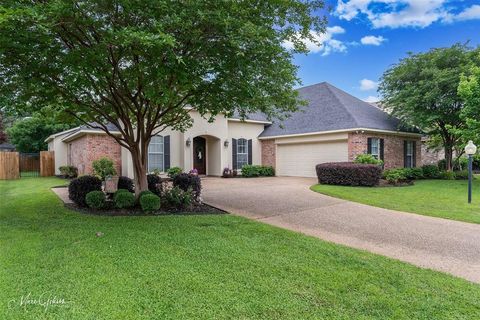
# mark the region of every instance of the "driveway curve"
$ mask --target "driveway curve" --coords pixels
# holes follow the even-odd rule
[[[414,264],[418,266],[449,273],[480,284],[480,225],[437,218],[379,208],[339,199],[313,192],[308,188],[317,182],[312,178],[281,177],[248,179],[225,179],[208,177],[203,180],[203,198],[206,203],[232,213],[344,245],[365,250]]]

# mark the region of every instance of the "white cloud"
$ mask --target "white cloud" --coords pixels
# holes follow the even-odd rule
[[[455,18],[457,20],[467,20],[480,19],[480,5],[474,5],[470,7],[459,13]]]
[[[378,83],[372,80],[367,79],[364,79],[360,80],[360,90],[365,91],[373,90],[377,88],[378,87]]]
[[[387,40],[387,39],[382,36],[374,36],[370,35],[372,36],[366,36],[362,38],[361,39],[361,43],[365,45],[372,45],[377,46],[381,45],[381,43]]]
[[[336,35],[345,33],[345,29],[339,26],[334,26],[326,28],[326,32],[321,34],[311,31],[311,35],[315,41],[308,40],[304,40],[304,44],[311,53],[320,53],[324,56],[328,55],[333,52],[347,52],[347,45],[338,39],[334,39],[335,34]],[[293,43],[289,41],[285,41],[283,45],[288,49],[293,49]]]
[[[366,102],[371,103],[379,102],[380,101],[379,97],[375,96],[370,96],[366,97],[365,99],[362,99]]]
[[[365,16],[372,24],[376,28],[388,27],[392,28],[407,27],[416,27],[423,28],[428,26],[435,22],[451,22],[457,20],[463,20],[480,19],[480,5],[474,5],[459,12],[457,7],[448,4],[449,0],[339,0],[335,12],[341,19],[350,20],[358,16]]]

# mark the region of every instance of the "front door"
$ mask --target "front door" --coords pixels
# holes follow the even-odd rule
[[[206,173],[206,139],[202,137],[195,137],[193,140],[193,160],[194,168],[198,170],[198,174],[205,175]]]

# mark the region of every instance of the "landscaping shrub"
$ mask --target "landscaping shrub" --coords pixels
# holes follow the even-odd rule
[[[76,178],[78,175],[78,170],[76,167],[67,165],[68,166],[60,166],[59,169],[60,172],[62,176],[63,176],[66,178]]]
[[[92,191],[88,193],[87,192],[85,199],[86,204],[91,208],[96,209],[100,209],[104,207],[105,205],[106,199],[105,194],[101,191]]]
[[[412,180],[416,180],[421,179],[424,177],[422,168],[404,168],[400,170],[404,170],[406,175],[407,179]]]
[[[183,169],[179,167],[172,167],[168,169],[167,172],[168,177],[173,178],[177,175],[183,172]]]
[[[393,169],[385,170],[383,174],[384,179],[388,181],[389,183],[394,184],[395,184],[409,180],[407,177],[406,173],[408,172],[402,168],[396,168],[398,169]]]
[[[456,175],[455,172],[451,171],[441,171],[439,175],[439,178],[443,180],[455,180]]]
[[[361,154],[357,156],[354,162],[356,163],[367,164],[383,165],[383,161],[375,158],[373,155],[369,154]]]
[[[463,156],[458,159],[456,159],[454,160],[453,169],[455,171],[463,171],[467,169],[468,169],[468,158]]]
[[[134,194],[127,191],[121,191],[119,190],[115,193],[114,198],[114,202],[116,207],[119,208],[130,208],[134,206],[136,201]]]
[[[147,213],[151,213],[160,209],[161,202],[160,201],[160,197],[152,193],[150,194],[145,194],[140,197],[140,204],[143,211]]]
[[[155,194],[155,195],[160,196],[162,189],[162,182],[161,178],[157,175],[153,174],[148,174],[147,177],[148,190],[149,190]]]
[[[199,176],[194,174],[180,173],[182,174],[179,174],[173,178],[173,187],[177,187],[186,192],[189,190],[191,190],[194,200],[199,200],[201,193],[201,180]]]
[[[456,171],[455,174],[455,179],[458,180],[468,180],[468,170],[463,170],[461,171]],[[473,174],[472,177],[473,178],[474,178]]]
[[[251,177],[270,176],[274,176],[275,174],[274,168],[270,166],[252,165],[244,165],[241,170],[242,174],[242,177]]]
[[[125,189],[132,193],[134,192],[134,184],[133,180],[129,178],[124,176],[120,176],[118,181],[117,188],[118,189]]]
[[[92,165],[93,169],[93,174],[98,177],[103,181],[104,181],[107,176],[112,176],[116,175],[116,170],[114,167],[114,162],[110,159],[107,157],[103,157],[99,159],[94,161],[93,161]]]
[[[192,203],[194,196],[190,188],[186,192],[179,187],[174,187],[169,189],[168,189],[163,193],[162,198],[166,203],[168,207],[179,209],[188,208]]]
[[[316,165],[316,171],[319,183],[324,184],[360,186],[373,186],[378,185],[382,173],[382,169],[378,165],[353,163],[347,162],[338,162],[336,163],[327,163]]]
[[[422,168],[424,178],[429,179],[435,179],[439,177],[440,171],[440,170],[437,165],[423,165]]]
[[[149,190],[143,190],[145,191],[141,191],[139,195],[139,199],[140,198],[144,195],[155,195],[154,193]]]
[[[92,191],[101,191],[102,183],[100,179],[94,176],[90,176],[86,175],[72,180],[68,186],[69,198],[76,204],[83,207],[87,206],[86,201],[85,203],[85,198],[88,193]]]

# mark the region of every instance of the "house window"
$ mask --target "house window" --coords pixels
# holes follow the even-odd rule
[[[152,137],[150,143],[148,147],[148,172],[151,172],[155,170],[164,171],[164,141],[163,136],[158,135]]]
[[[406,168],[410,168],[414,167],[414,142],[412,141],[406,141],[405,146],[405,166]]]
[[[248,141],[245,139],[239,139],[237,142],[237,168],[240,169],[244,166],[248,164]]]
[[[371,138],[371,149],[370,154],[377,159],[380,159],[380,139],[378,138]]]

